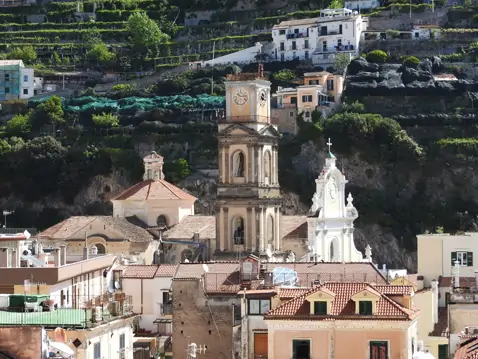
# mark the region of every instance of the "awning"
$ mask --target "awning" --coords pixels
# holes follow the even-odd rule
[[[65,358],[71,359],[75,357],[74,356],[75,352],[67,345],[63,343],[55,342],[49,342],[50,350],[53,349],[53,351],[58,351]]]
[[[172,323],[172,319],[158,319],[154,320],[153,324],[157,324]]]

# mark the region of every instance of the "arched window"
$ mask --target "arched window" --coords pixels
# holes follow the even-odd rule
[[[157,221],[157,225],[158,227],[162,227],[163,228],[168,226],[167,219],[164,215],[160,215],[159,217],[158,215]]]
[[[274,219],[271,214],[267,218],[267,234],[268,246],[272,248],[274,247]]]
[[[271,178],[272,168],[271,163],[272,165],[271,154],[268,150],[264,154],[264,179],[266,184],[272,183],[271,182]]]
[[[147,179],[150,180],[152,179],[152,171],[151,169],[147,169]]]
[[[233,244],[236,245],[244,245],[244,240],[245,236],[244,229],[244,221],[242,217],[238,216],[233,218],[232,222],[233,238]]]
[[[98,255],[102,254],[106,254],[106,249],[104,245],[100,243],[97,243],[93,245],[97,248],[97,253]],[[91,248],[90,251],[91,253]]]
[[[332,263],[333,262],[337,261],[336,255],[337,257],[336,248],[336,243],[335,239],[333,239],[330,244],[329,255],[329,259]]]
[[[181,262],[190,261],[192,260],[193,252],[189,249],[184,249],[181,254]]]
[[[239,178],[243,178],[244,177],[245,165],[245,157],[243,152],[242,151],[238,151],[234,153],[233,158],[233,177]]]

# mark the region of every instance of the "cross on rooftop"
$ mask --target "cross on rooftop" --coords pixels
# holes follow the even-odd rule
[[[328,138],[328,142],[326,144],[328,145],[328,149],[330,153],[331,151],[331,147],[332,145],[331,140],[332,139]]]

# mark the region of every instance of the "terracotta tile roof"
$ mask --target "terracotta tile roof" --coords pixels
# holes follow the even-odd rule
[[[305,288],[280,288],[279,291],[278,295],[280,300],[292,299],[309,291],[311,289],[307,287]]]
[[[459,347],[455,353],[454,359],[478,359],[478,338],[471,338],[461,343]]]
[[[462,288],[470,288],[474,287],[476,282],[475,277],[460,277],[459,286]],[[452,287],[453,277],[440,277],[439,280],[439,287]]]
[[[47,229],[39,234],[40,237],[46,239],[58,239],[63,240],[67,239],[79,231],[90,225],[92,223],[97,220],[101,221],[105,225],[110,227],[115,231],[121,233],[124,237],[132,242],[149,242],[153,240],[153,236],[147,231],[130,223],[127,219],[118,217],[106,216],[73,216]]]
[[[188,200],[193,202],[197,200],[195,197],[181,189],[166,181],[161,179],[156,180],[148,180],[140,182],[130,187],[112,199],[113,200]]]
[[[214,216],[208,216],[194,215],[185,217],[180,223],[174,226],[162,234],[165,239],[192,239],[195,232],[199,232],[200,239],[208,238],[207,239],[216,239],[216,221]]]
[[[384,286],[380,285],[376,285],[375,288],[380,292],[383,294],[392,296],[395,295],[401,295],[410,296],[414,293],[413,288],[413,286],[409,285],[386,285]]]
[[[163,265],[128,265],[123,267],[122,277],[128,279],[152,279],[155,277],[173,277],[177,269],[177,265],[161,264]]]
[[[203,238],[216,239],[216,220],[215,216],[209,216],[195,215],[185,217],[182,221],[167,231],[163,234],[164,238],[175,239],[191,239],[196,231],[200,233],[200,237]],[[307,227],[306,216],[282,216],[281,219],[280,228],[281,238],[307,238]]]
[[[281,216],[280,230],[281,238],[302,238],[307,239],[307,216]]]
[[[300,262],[296,263],[262,263],[266,271],[272,271],[277,267],[288,268],[296,271],[299,283],[302,287],[310,286],[313,281],[318,280],[325,282],[361,282],[377,283],[381,285],[387,285],[386,280],[373,264],[369,263],[309,263]],[[206,289],[208,293],[228,293],[235,294],[245,287],[240,280],[239,273],[239,262],[213,262],[211,263],[205,263],[208,267],[209,271],[206,275]],[[190,263],[181,263],[173,280],[192,279],[199,279],[205,274],[204,269],[204,264]],[[263,281],[260,279],[251,281],[249,289],[260,289]]]
[[[264,319],[280,319],[309,320],[338,320],[342,319],[365,320],[375,320],[379,319],[396,320],[410,320],[416,317],[419,313],[418,311],[405,308],[379,291],[377,287],[367,283],[331,282],[310,289],[309,291],[290,300],[282,304],[271,310],[264,315]],[[330,313],[326,316],[320,316],[310,315],[310,304],[305,297],[324,289],[325,289],[335,294]],[[366,316],[360,316],[355,313],[355,303],[351,298],[355,294],[365,290],[376,293],[380,298],[377,303],[376,312],[374,315]]]
[[[435,324],[434,329],[429,335],[429,336],[436,337],[448,337],[449,333],[448,326],[448,312],[447,308],[441,307],[439,307],[438,312],[439,310],[438,317],[438,323]]]

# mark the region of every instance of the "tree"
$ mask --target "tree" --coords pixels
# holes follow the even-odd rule
[[[328,7],[330,9],[340,9],[344,8],[343,2],[340,0],[332,0]]]
[[[126,28],[129,33],[132,42],[135,46],[144,48],[148,49],[152,47],[168,41],[170,36],[162,32],[160,28],[156,22],[149,18],[147,14],[143,12],[134,12],[128,19]]]
[[[334,63],[334,67],[338,73],[343,74],[350,62],[350,56],[344,53],[339,53],[335,56]]]
[[[31,125],[30,120],[31,112],[28,113],[23,115],[24,114],[18,114],[12,118],[8,121],[6,126],[6,130],[9,135],[23,135],[21,134],[29,133],[31,129]]]
[[[412,68],[416,69],[420,63],[420,61],[417,57],[413,56],[410,56],[404,59],[403,64],[405,67]]]
[[[96,126],[106,128],[118,127],[119,125],[119,120],[118,116],[110,113],[104,113],[104,112],[101,114],[96,114],[92,116],[92,120],[95,125]]]
[[[14,59],[18,60],[18,59],[22,60],[25,64],[31,64],[37,58],[37,54],[35,49],[32,45],[28,45],[26,46],[13,48],[9,54],[7,56],[8,59]]]
[[[287,69],[283,69],[273,74],[273,79],[277,81],[286,82],[288,82],[293,80],[296,78],[296,74],[291,70]]]
[[[88,48],[90,48],[97,44],[103,43],[102,42],[101,34],[97,28],[90,28],[83,33],[83,40],[87,45]]]
[[[189,164],[186,159],[183,158],[179,158],[179,159],[172,163],[166,163],[165,166],[165,171],[170,177],[171,182],[176,183],[178,183],[191,174],[191,172]]]
[[[87,52],[87,56],[90,60],[95,61],[99,63],[109,63],[115,60],[116,56],[114,52],[109,51],[107,45],[104,43],[100,42],[93,45],[89,51]]]
[[[52,96],[39,105],[38,105],[33,114],[33,123],[38,126],[49,124],[57,125],[65,122],[63,109],[60,97],[56,96]]]
[[[374,51],[370,51],[366,56],[366,60],[369,62],[376,63],[384,63],[386,62],[388,57],[386,53],[384,51],[380,50],[372,50]]]

